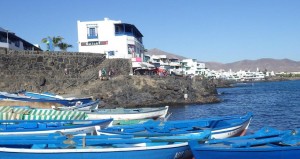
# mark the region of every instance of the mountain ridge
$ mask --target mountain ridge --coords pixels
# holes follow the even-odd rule
[[[300,61],[296,61],[286,58],[282,59],[264,58],[260,58],[262,59],[252,60],[247,59],[229,63],[223,63],[211,61],[210,62],[200,61],[198,62],[202,62],[205,63],[206,67],[211,70],[222,70],[229,71],[230,69],[233,71],[246,70],[255,71],[258,69],[262,71],[268,70],[266,71],[283,72],[300,72]],[[180,60],[188,58],[186,57],[167,52],[161,50],[156,48],[147,51],[146,54],[151,55],[165,55],[169,58],[177,58]]]

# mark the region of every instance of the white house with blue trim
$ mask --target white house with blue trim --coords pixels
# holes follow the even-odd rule
[[[78,38],[78,44],[79,52],[85,52],[106,54],[106,58],[118,58],[133,59],[133,61],[143,61],[144,55],[144,47],[142,39],[144,37],[141,33],[133,24],[123,23],[120,21],[111,20],[107,18],[103,18],[105,19],[101,21],[86,21],[82,22],[77,20]]]

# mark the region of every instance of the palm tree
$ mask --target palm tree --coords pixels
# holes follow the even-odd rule
[[[47,38],[44,38],[41,40],[43,44],[44,42],[47,46],[47,51],[50,51],[50,41],[51,37],[49,35]]]
[[[52,40],[54,47],[58,47],[59,44],[63,42],[62,41],[64,38],[60,36],[55,37],[55,35],[52,39]]]
[[[73,46],[69,44],[62,42],[58,44],[58,48],[59,46],[60,50],[64,51],[67,51],[68,48],[72,48]]]
[[[43,38],[42,41],[44,44],[45,42],[47,46],[47,50],[50,51],[54,51],[56,46],[57,48],[58,46],[58,44],[62,43],[62,41],[64,38],[60,36],[55,37],[55,36],[52,37],[48,36],[47,38]]]

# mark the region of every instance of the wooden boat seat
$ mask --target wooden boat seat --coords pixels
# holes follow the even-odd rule
[[[211,121],[208,127],[211,128],[213,128],[217,126],[219,122],[219,120],[213,120],[215,121]]]
[[[0,125],[0,130],[6,130],[6,125]]]
[[[31,148],[32,149],[45,149],[47,146],[47,144],[33,144]]]
[[[138,132],[145,131],[145,128],[143,127],[138,127],[136,128],[128,129],[124,129],[123,133],[124,132],[127,133],[131,133]]]
[[[43,123],[39,123],[38,126],[40,128],[47,128],[47,125]]]
[[[22,123],[20,124],[8,124],[6,125],[6,129],[17,129],[21,128],[28,129],[33,129],[37,128],[37,124],[35,123]]]
[[[61,123],[54,122],[56,123],[47,123],[47,125],[45,126],[50,127],[58,127],[62,126]]]
[[[282,141],[282,138],[280,137],[272,137],[274,138],[262,139],[256,139],[240,140],[233,140],[229,142],[224,142],[225,145],[232,145],[230,146],[236,148],[243,147],[248,147],[260,145],[271,143],[277,143]]]

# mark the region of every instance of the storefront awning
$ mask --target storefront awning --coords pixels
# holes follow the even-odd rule
[[[146,62],[132,62],[132,68],[145,68],[145,69],[149,68],[150,69],[155,68],[155,66]]]

